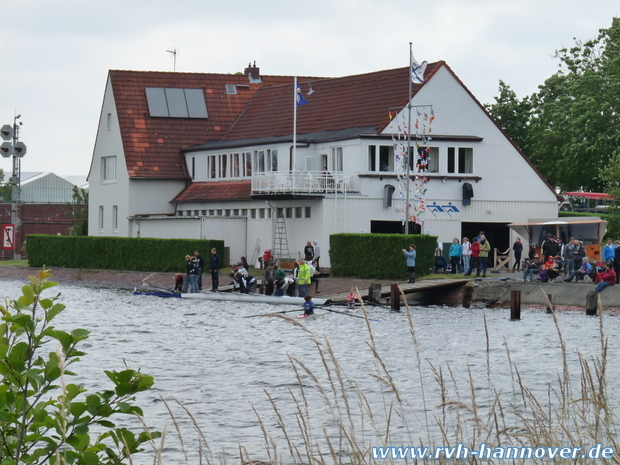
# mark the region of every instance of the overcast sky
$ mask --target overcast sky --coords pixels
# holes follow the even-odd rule
[[[573,44],[573,38],[587,40],[596,37],[599,29],[610,27],[613,16],[620,16],[620,0],[440,0],[428,1],[406,0],[316,0],[312,1],[270,0],[263,2],[244,0],[215,1],[211,0],[24,0],[3,2],[1,44],[3,66],[0,75],[0,125],[13,122],[15,114],[22,114],[21,139],[29,149],[22,162],[22,171],[51,171],[59,175],[88,175],[108,69],[172,71],[173,55],[165,51],[177,49],[177,72],[236,73],[255,60],[263,74],[286,75],[343,76],[405,66],[409,64],[409,42],[413,42],[414,55],[419,62],[445,60],[481,103],[492,103],[501,78],[521,97],[535,92],[540,84],[557,70],[558,62],[552,57],[555,50]],[[0,166],[9,178],[12,167],[10,159],[0,159]]]

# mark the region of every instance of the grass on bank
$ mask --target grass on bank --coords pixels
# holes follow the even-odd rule
[[[27,259],[21,259],[19,260],[6,260],[0,261],[0,266],[10,266],[29,267]]]

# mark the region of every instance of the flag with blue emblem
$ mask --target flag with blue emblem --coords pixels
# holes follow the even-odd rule
[[[296,92],[297,92],[296,101],[296,105],[298,106],[303,105],[308,103],[308,102],[305,98],[301,92],[300,86],[298,82]]]
[[[424,83],[424,73],[428,63],[424,60],[421,64],[417,62],[411,55],[411,79],[414,84],[420,84]]]

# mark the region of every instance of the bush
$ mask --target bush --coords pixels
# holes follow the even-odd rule
[[[39,267],[43,266],[72,268],[172,272],[185,271],[184,256],[198,250],[208,259],[210,249],[214,247],[223,252],[224,241],[212,240],[137,238],[67,236],[40,235],[35,234],[27,236],[28,250],[28,262],[30,266]]]
[[[2,316],[0,327],[0,459],[2,465],[25,464],[119,464],[140,450],[143,444],[161,435],[144,431],[137,434],[126,428],[117,428],[111,419],[119,414],[142,416],[142,409],[130,403],[136,393],[152,388],[154,378],[130,369],[104,372],[113,383],[114,388],[87,395],[83,385],[65,384],[65,376],[74,374],[66,369],[87,355],[76,347],[89,336],[89,331],[80,328],[69,332],[56,330],[51,324],[53,319],[64,310],[65,306],[57,302],[58,297],[44,298],[41,293],[57,284],[49,280],[50,271],[41,270],[36,277],[30,276],[30,284],[22,287],[22,296],[5,307],[0,305]],[[46,352],[45,347],[50,342],[58,344],[57,351]],[[95,435],[89,431],[94,424],[102,433]]]
[[[406,275],[406,269],[405,258],[402,253],[402,249],[409,250],[409,244],[415,244],[417,253],[416,266],[416,275],[420,277],[429,274],[429,270],[434,266],[434,253],[437,246],[437,237],[425,235],[373,234],[335,234],[330,236],[330,251],[331,271],[334,276],[349,276],[363,278],[390,279],[404,279]]]

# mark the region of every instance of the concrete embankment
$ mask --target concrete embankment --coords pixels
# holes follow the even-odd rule
[[[594,284],[590,283],[527,283],[510,280],[476,280],[474,286],[472,300],[492,304],[502,304],[509,305],[511,300],[511,291],[516,290],[521,291],[521,305],[547,305],[545,294],[551,297],[554,305],[585,307],[587,294],[595,288]],[[603,309],[620,308],[620,285],[608,287],[599,294]]]

